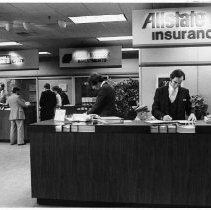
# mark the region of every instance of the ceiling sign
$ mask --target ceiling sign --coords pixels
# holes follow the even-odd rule
[[[28,69],[32,70],[35,69],[39,69],[39,57],[38,50],[20,50],[16,51],[8,51],[0,52],[0,71],[9,70],[21,70]]]
[[[113,46],[111,47],[102,47],[82,48],[64,48],[60,49],[59,53],[60,55],[60,67],[63,68],[84,68],[97,67],[101,68],[106,67],[121,67],[122,54],[121,51],[121,46]]]
[[[177,45],[200,45],[204,44],[211,43],[211,12],[210,8],[204,7],[198,7],[194,8],[183,8],[165,9],[143,10],[137,10],[133,11],[133,22],[132,26],[133,32],[133,46],[154,46]]]
[[[0,65],[5,64],[22,64],[24,61],[23,57],[17,55],[11,54],[13,55],[0,55]]]

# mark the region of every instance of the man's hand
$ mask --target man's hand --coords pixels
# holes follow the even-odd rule
[[[194,113],[191,113],[188,118],[189,121],[196,121],[196,117]]]
[[[171,121],[172,119],[172,117],[168,115],[165,115],[163,118],[164,121]]]

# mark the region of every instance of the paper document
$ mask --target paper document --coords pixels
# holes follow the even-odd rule
[[[68,118],[66,118],[68,121],[73,122],[84,122],[91,121],[91,115],[88,115],[84,113],[85,114],[73,114],[72,117]]]
[[[54,120],[57,121],[64,121],[65,119],[66,110],[62,109],[56,109]]]
[[[116,124],[123,123],[124,122],[123,118],[118,117],[114,116],[110,116],[106,117],[100,117],[96,120],[102,123],[106,123],[107,124],[112,123],[110,124],[118,123]]]
[[[157,120],[147,120],[144,122],[151,124],[170,124],[174,123],[187,124],[192,124],[192,122],[187,120],[173,120],[169,121]]]

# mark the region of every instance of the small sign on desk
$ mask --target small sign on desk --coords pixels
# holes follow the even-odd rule
[[[75,123],[71,125],[71,132],[95,132],[95,126],[93,125],[88,125],[84,122],[78,122],[80,123]]]

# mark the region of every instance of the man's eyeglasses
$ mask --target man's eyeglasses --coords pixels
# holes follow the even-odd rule
[[[182,81],[181,82],[173,81],[173,80],[171,81],[175,84],[181,85]]]

